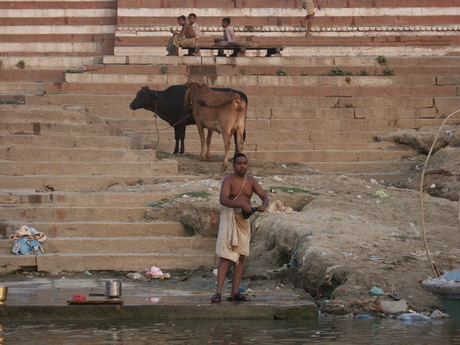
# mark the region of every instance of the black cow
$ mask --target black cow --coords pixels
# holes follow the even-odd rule
[[[175,137],[175,147],[173,153],[176,154],[178,153],[183,154],[185,150],[184,139],[185,141],[186,126],[196,124],[193,117],[184,107],[185,89],[185,85],[173,85],[163,91],[150,90],[148,86],[142,87],[138,92],[135,98],[129,105],[130,109],[134,110],[142,108],[153,112],[174,127]],[[212,88],[212,90],[219,91],[232,91],[240,94],[240,97],[247,102],[247,97],[243,92],[227,88]],[[180,142],[180,151],[179,149]]]

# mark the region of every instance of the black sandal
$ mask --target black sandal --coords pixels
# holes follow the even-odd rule
[[[211,301],[211,303],[220,303],[221,301],[221,295],[217,293],[216,293],[212,296]]]
[[[233,296],[234,297],[230,297],[226,300],[230,301],[243,302],[247,302],[252,301],[250,300],[252,299],[247,296],[243,295],[239,293],[238,293]]]

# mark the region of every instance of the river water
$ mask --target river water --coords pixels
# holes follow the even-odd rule
[[[0,323],[0,344],[32,344],[36,345],[69,344],[197,344],[234,344],[238,345],[251,344],[398,344],[410,345],[415,344],[460,344],[460,327],[448,319],[410,323],[392,319],[379,319],[367,320],[334,318],[330,317],[311,320],[253,320],[223,321],[182,321],[158,323],[146,320],[137,320],[54,322],[6,322]]]

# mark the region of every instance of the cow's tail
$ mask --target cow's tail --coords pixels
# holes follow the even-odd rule
[[[236,99],[235,101],[236,105],[236,109],[238,112],[242,112],[245,108],[245,102],[240,99]]]

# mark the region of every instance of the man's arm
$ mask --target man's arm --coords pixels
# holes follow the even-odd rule
[[[180,32],[178,31],[174,31],[176,30],[171,29],[171,33],[174,35],[180,36],[184,36],[187,29],[187,25],[189,24],[185,24],[182,28]]]
[[[192,28],[193,28],[193,31],[195,32],[195,36],[198,40],[199,39],[200,33],[200,27],[199,25],[195,23]]]
[[[262,201],[262,205],[258,207],[258,211],[260,212],[264,212],[268,206],[269,202],[269,198],[265,191],[263,189],[258,182],[254,179],[253,184],[253,189],[255,193],[259,196]]]

